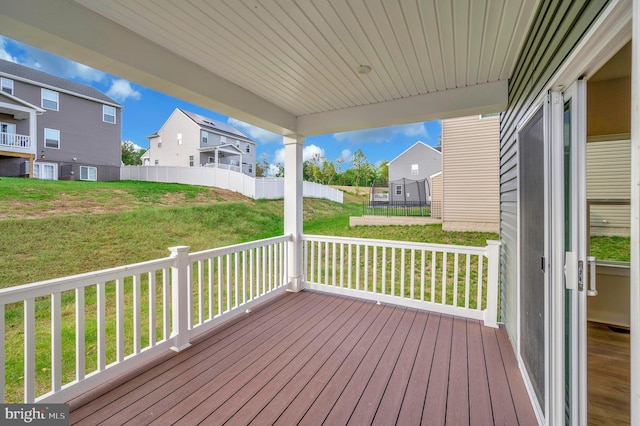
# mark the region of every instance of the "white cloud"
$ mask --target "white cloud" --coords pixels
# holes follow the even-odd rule
[[[338,141],[356,144],[370,142],[378,143],[390,141],[394,136],[399,135],[410,137],[424,136],[426,138],[430,137],[423,122],[404,125],[387,127],[337,133],[332,136]]]
[[[353,158],[353,153],[348,149],[343,149],[339,158],[341,160],[346,163],[350,163]]]
[[[122,141],[121,144],[123,145],[127,143],[128,143],[132,144],[134,149],[138,150],[142,149],[145,150],[149,149],[147,147],[143,147],[130,140],[125,140],[127,141]]]
[[[229,117],[227,121],[228,124],[235,127],[240,130],[251,138],[256,141],[264,144],[273,143],[282,143],[282,136],[277,134],[244,122],[234,118]]]
[[[310,160],[317,156],[317,157],[324,158],[325,156],[325,151],[321,148],[316,145],[312,144],[303,147],[302,158],[303,162]],[[285,148],[280,148],[275,152],[273,164],[278,164],[285,165]]]
[[[269,164],[269,165],[266,171],[265,170],[265,175],[269,177],[274,177],[279,173],[280,169],[278,165],[274,164]]]
[[[119,102],[123,102],[129,98],[136,100],[140,99],[141,93],[133,88],[130,82],[122,79],[117,79],[113,81],[111,86],[107,92],[106,95],[118,101]]]

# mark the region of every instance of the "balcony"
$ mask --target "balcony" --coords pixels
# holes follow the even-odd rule
[[[0,348],[24,346],[22,356],[0,353],[3,366],[0,389],[6,402],[70,402],[72,424],[115,423],[246,424],[250,423],[405,424],[537,424],[507,333],[497,326],[497,276],[499,243],[489,242],[485,248],[304,235],[296,241],[288,235],[194,253],[186,247],[175,247],[168,258],[0,290]],[[292,294],[287,276],[294,243],[298,246],[305,290]]]
[[[12,133],[0,132],[0,151],[5,151],[23,153],[33,153],[36,151],[32,147],[31,137],[30,136]]]

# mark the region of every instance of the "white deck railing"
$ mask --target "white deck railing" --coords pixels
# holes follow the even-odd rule
[[[148,362],[151,358],[171,348],[179,350],[187,346],[192,338],[220,322],[249,309],[254,305],[286,290],[287,249],[288,235],[189,254],[188,247],[174,247],[167,258],[14,287],[0,289],[0,402],[60,402],[65,401]],[[23,346],[23,351],[5,350]]]
[[[0,132],[0,147],[25,148],[31,148],[31,140],[30,136],[12,133]]]
[[[303,235],[303,272],[306,288],[417,308],[482,320],[487,326],[497,327],[499,241],[488,241],[487,247],[473,247],[380,240]]]

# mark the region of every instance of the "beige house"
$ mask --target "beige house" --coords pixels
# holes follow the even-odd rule
[[[161,128],[155,133],[148,136],[149,142],[149,148],[142,158],[143,164],[152,166],[157,165],[183,167],[194,167],[205,166],[229,169],[255,177],[256,147],[254,141],[234,127],[225,123],[190,112],[176,108]]]
[[[484,116],[475,115],[465,117],[442,120],[442,172],[430,177],[434,187],[432,201],[432,216],[442,220],[444,230],[455,231],[480,231],[499,232],[499,226],[499,117],[495,115]]]

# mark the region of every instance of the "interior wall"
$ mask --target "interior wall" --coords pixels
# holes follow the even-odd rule
[[[627,77],[593,82],[588,82],[587,87],[587,137],[610,135],[628,134],[631,130],[631,120],[630,116],[631,100],[631,77]]]

